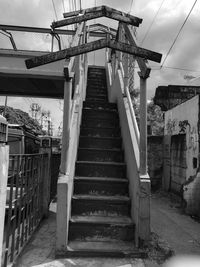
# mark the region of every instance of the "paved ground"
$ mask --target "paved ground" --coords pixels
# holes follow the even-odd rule
[[[171,255],[172,250],[177,255],[183,254],[187,256],[187,259],[181,260],[182,264],[181,265],[170,263],[166,267],[185,267],[182,263],[186,263],[189,255],[200,255],[200,223],[187,216],[182,213],[177,202],[173,199],[171,199],[162,193],[152,195],[151,220],[153,234],[152,235],[152,246],[149,255],[150,259],[144,261],[141,259],[94,259],[79,259],[81,258],[73,259],[55,259],[55,227],[56,207],[55,203],[51,205],[50,215],[48,219],[43,221],[41,227],[23,253],[16,267],[75,267],[73,266],[80,267],[81,266],[86,267],[151,267],[162,266],[163,259]],[[200,267],[200,261],[197,257],[198,265],[193,262],[192,265],[187,264],[186,267]],[[179,261],[179,257],[172,260]],[[188,260],[192,263],[191,259]]]

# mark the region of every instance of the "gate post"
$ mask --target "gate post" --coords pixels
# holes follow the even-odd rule
[[[140,171],[139,169],[140,175],[140,186],[139,209],[139,240],[142,242],[148,241],[150,237],[150,199],[151,185],[149,176],[147,171],[147,98],[146,87],[147,77],[143,77],[141,73],[139,73],[140,79]]]
[[[64,98],[63,117],[63,127],[62,140],[61,159],[60,173],[65,175],[67,170],[68,149],[69,145],[70,129],[70,116],[71,104],[72,86],[72,77],[69,81],[65,81],[64,84]]]

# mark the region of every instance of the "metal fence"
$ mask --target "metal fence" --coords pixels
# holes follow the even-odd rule
[[[8,181],[7,188],[6,211],[4,231],[3,258],[3,267],[5,267],[10,263],[14,262],[16,258],[39,224],[45,212],[44,195],[44,191],[48,190],[49,186],[47,182],[49,177],[49,154],[27,154],[25,155],[10,155],[9,160]]]

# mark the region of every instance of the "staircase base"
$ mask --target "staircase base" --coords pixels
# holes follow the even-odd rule
[[[63,250],[61,254],[57,253],[56,256],[57,258],[64,257],[68,258],[73,257],[99,257],[106,258],[104,257],[111,258],[140,258],[144,259],[148,256],[146,252],[136,248],[132,242],[95,242],[75,241],[70,241],[65,252]]]

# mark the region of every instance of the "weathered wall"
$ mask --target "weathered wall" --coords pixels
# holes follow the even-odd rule
[[[200,181],[199,175],[197,175],[199,167],[199,134],[198,136],[199,128],[199,96],[192,97],[193,98],[170,110],[165,113],[165,130],[164,154],[168,154],[168,158],[164,156],[164,184],[167,185],[164,189],[169,189],[178,193],[182,195],[186,203],[186,212],[189,213],[194,214],[200,205],[200,191],[198,191],[198,183],[200,188]],[[167,136],[172,138],[166,139]],[[165,148],[168,147],[168,152]]]
[[[163,136],[148,136],[148,173],[150,177],[151,181],[151,185],[152,189],[157,189],[161,187],[162,181],[163,161]]]

